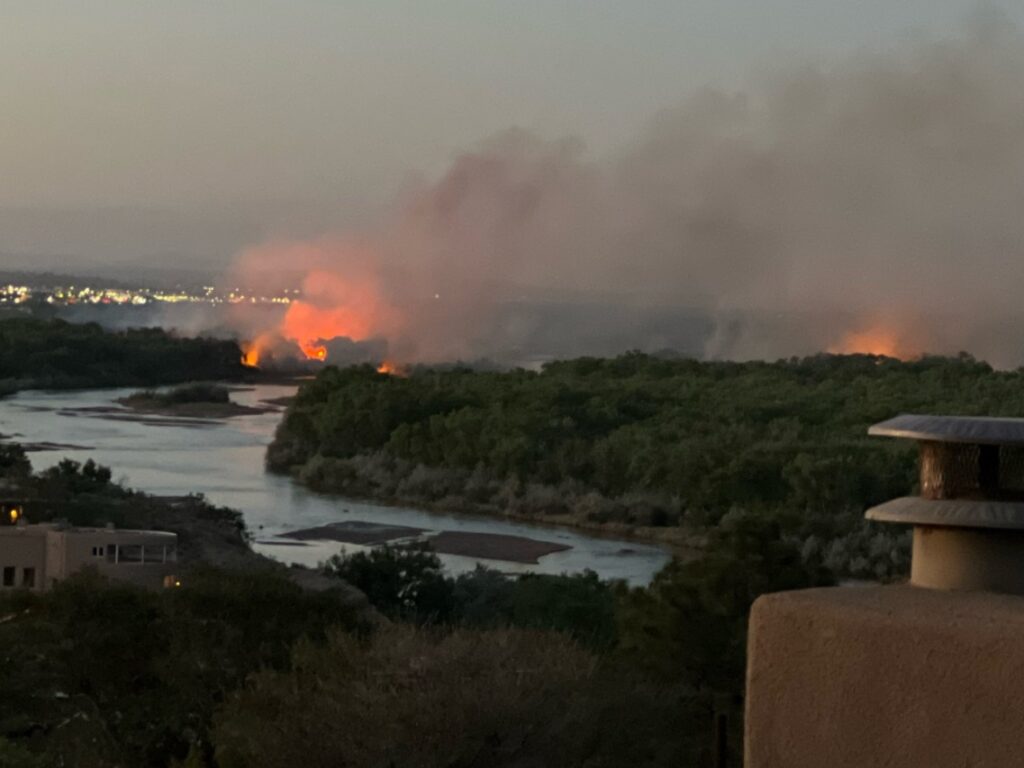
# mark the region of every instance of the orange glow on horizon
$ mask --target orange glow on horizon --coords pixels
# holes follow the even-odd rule
[[[258,337],[242,344],[244,365],[251,366],[267,365],[271,357],[282,362],[298,359],[325,362],[331,357],[331,341],[344,338],[356,344],[370,342],[383,344],[403,331],[404,315],[390,302],[374,264],[378,263],[375,253],[357,243],[324,240],[311,242],[274,242],[245,251],[237,257],[231,275],[236,284],[259,286],[279,284],[285,280],[298,290],[288,289],[287,301],[282,303],[283,314],[259,314],[246,304],[232,305],[240,326],[260,330]]]
[[[313,270],[304,279],[303,298],[292,302],[283,320],[280,332],[283,337],[296,343],[307,359],[325,361],[329,352],[322,342],[343,336],[355,342],[364,341],[394,325],[396,313],[382,298],[375,282],[366,278],[347,279],[327,270]]]
[[[874,325],[867,328],[846,333],[838,343],[829,347],[827,351],[833,354],[862,354],[882,356],[903,360],[907,360],[922,356],[920,348],[908,339],[907,335],[890,326]]]

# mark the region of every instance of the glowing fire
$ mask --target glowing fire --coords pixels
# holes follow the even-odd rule
[[[908,339],[907,335],[889,326],[875,325],[865,329],[849,332],[836,344],[829,347],[828,352],[835,354],[863,354],[883,356],[905,360],[920,356],[920,348]]]
[[[292,302],[283,320],[280,333],[285,338],[296,343],[307,359],[325,361],[329,352],[322,342],[344,336],[354,341],[363,341],[394,325],[396,312],[381,299],[376,283],[367,278],[345,278],[325,270],[314,270],[307,274],[303,284],[303,298]]]
[[[264,356],[266,351],[271,345],[273,338],[272,334],[266,333],[259,336],[254,340],[242,343],[241,347],[243,352],[241,360],[242,364],[249,367],[259,367],[260,361]]]
[[[395,364],[390,361],[386,360],[380,364],[377,369],[377,372],[383,374],[393,375],[397,373],[397,368]]]
[[[327,350],[325,346],[317,344],[300,343],[300,348],[303,353],[308,359],[322,361],[326,360],[327,356]]]
[[[252,286],[254,291],[279,290],[283,281],[292,287],[300,274],[299,290],[289,289],[284,314],[258,312],[246,304],[232,305],[236,327],[253,333],[254,340],[243,344],[243,363],[249,366],[268,365],[272,358],[283,363],[296,358],[325,362],[331,357],[334,340],[347,355],[351,348],[340,340],[377,348],[401,333],[404,325],[403,315],[389,300],[382,289],[379,274],[373,267],[377,260],[376,255],[355,243],[324,240],[310,243],[271,243],[248,250],[238,256],[232,269],[234,284]]]

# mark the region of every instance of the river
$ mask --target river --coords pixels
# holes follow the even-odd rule
[[[670,558],[664,548],[588,535],[574,530],[538,526],[505,520],[454,515],[381,505],[317,494],[283,477],[264,472],[263,455],[281,415],[281,411],[243,416],[199,426],[184,420],[162,419],[156,422],[115,419],[85,409],[111,406],[116,398],[129,394],[132,390],[90,390],[69,392],[25,391],[0,401],[0,432],[26,443],[54,443],[75,447],[30,453],[35,469],[47,468],[66,457],[83,462],[90,458],[113,469],[114,476],[126,485],[159,495],[204,494],[210,502],[240,510],[255,540],[253,549],[279,560],[313,566],[339,551],[352,552],[364,549],[358,545],[321,541],[307,542],[307,546],[282,546],[281,533],[343,521],[365,521],[437,531],[471,532],[520,536],[569,546],[567,550],[542,556],[535,565],[442,554],[441,558],[450,573],[466,572],[481,564],[506,572],[577,573],[589,568],[605,579],[622,579],[634,585],[645,585]],[[262,385],[234,392],[232,398],[242,405],[261,406],[264,401],[293,394],[294,386]]]

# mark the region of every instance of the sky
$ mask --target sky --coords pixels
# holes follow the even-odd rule
[[[20,0],[3,0],[0,17],[0,266],[82,270],[113,265],[218,269],[246,248],[274,238],[316,236],[373,225],[395,196],[418,180],[439,178],[459,153],[515,125],[550,140],[570,136],[583,140],[588,157],[602,158],[629,144],[655,116],[707,86],[735,91],[780,63],[815,62],[886,50],[912,38],[953,35],[979,7],[969,0],[433,0]],[[1013,22],[1024,23],[1024,8],[989,2]]]

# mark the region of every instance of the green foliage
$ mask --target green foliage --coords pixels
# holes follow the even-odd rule
[[[0,766],[7,768],[48,768],[48,763],[44,758],[10,742],[6,739],[0,737]]]
[[[564,632],[584,644],[601,650],[613,647],[616,637],[615,596],[611,587],[592,572],[570,576],[533,574],[511,577],[482,567],[454,578],[445,575],[437,555],[425,544],[412,546],[385,546],[347,556],[335,555],[324,566],[327,573],[343,580],[363,591],[372,605],[387,616],[423,624],[456,624],[480,628],[520,627]]]
[[[10,593],[0,596],[0,642],[6,650],[0,662],[0,736],[16,742],[35,732],[51,733],[42,748],[55,764],[165,767],[172,758],[181,760],[208,742],[207,732],[214,710],[226,692],[240,687],[247,676],[261,669],[287,669],[292,647],[301,637],[323,642],[329,627],[357,630],[362,626],[357,611],[335,592],[305,593],[282,573],[209,571],[192,574],[179,589],[155,593],[105,582],[88,571],[65,581],[48,594]],[[63,742],[58,735],[66,722],[88,723],[88,732]]]
[[[0,370],[6,383],[0,383],[0,392],[21,388],[72,388],[114,386],[146,386],[199,379],[237,379],[244,372],[240,362],[241,352],[233,341],[180,338],[162,329],[135,329],[119,332],[106,332],[97,324],[73,324],[58,320],[15,318],[0,320]]]
[[[405,768],[474,768],[534,765],[604,767],[682,764],[678,738],[635,748],[618,728],[623,709],[637,706],[641,692],[613,685],[598,671],[596,659],[566,638],[539,632],[507,630],[437,634],[397,627],[383,632],[370,643],[361,643],[345,635],[332,636],[326,647],[299,646],[291,671],[261,673],[252,678],[246,690],[232,697],[217,719],[214,738],[220,768],[307,766],[311,768],[401,766]],[[659,763],[649,759],[660,747]],[[674,719],[686,710],[676,709]]]
[[[39,475],[39,481],[47,486],[50,491],[65,496],[72,496],[89,493],[102,492],[110,489],[112,474],[109,468],[97,464],[91,459],[87,460],[84,464],[70,459],[63,459],[58,464],[43,471]]]
[[[314,456],[341,459],[378,452],[412,464],[472,471],[480,466],[496,479],[514,475],[525,482],[558,483],[570,478],[609,497],[631,492],[655,492],[681,498],[688,510],[718,510],[719,516],[735,504],[858,505],[870,504],[905,482],[913,454],[866,439],[865,428],[874,421],[906,410],[1024,415],[1024,374],[995,372],[969,358],[930,358],[908,363],[867,356],[824,356],[773,363],[706,363],[664,360],[634,354],[608,360],[585,359],[548,364],[541,373],[416,370],[408,379],[378,374],[369,368],[327,369],[300,390],[284,421],[269,456],[272,467],[303,463]]]
[[[1024,372],[998,372],[968,356],[902,362],[884,357],[823,355],[768,363],[695,362],[631,354],[612,359],[582,359],[548,364],[540,373],[418,369],[406,378],[382,375],[367,367],[327,369],[300,390],[266,455],[270,469],[294,471],[299,480],[321,490],[484,513],[507,512],[570,523],[646,526],[646,534],[681,543],[692,542],[734,508],[773,515],[842,575],[890,579],[902,573],[905,542],[861,524],[864,508],[907,492],[916,482],[914,446],[867,437],[869,424],[903,411],[1024,416]]]
[[[12,480],[22,479],[27,477],[31,471],[31,464],[24,450],[20,445],[7,443],[0,443],[0,478],[6,478]]]
[[[451,618],[454,606],[451,581],[443,575],[441,563],[436,554],[425,545],[400,546],[386,545],[345,557],[336,554],[324,566],[327,572],[347,582],[365,593],[371,604],[387,616],[412,620],[422,623],[443,623]]]
[[[591,572],[569,576],[565,575],[524,574],[518,577],[507,577],[490,569],[478,568],[473,572],[461,575],[454,580],[454,597],[458,619],[469,626],[488,627],[510,626],[560,631],[568,634],[586,646],[605,651],[614,646],[616,639],[616,604],[613,589]]]
[[[738,695],[742,693],[746,642],[746,623],[751,603],[763,593],[834,584],[831,573],[803,557],[800,542],[786,537],[779,520],[767,516],[736,511],[727,515],[713,532],[704,553],[691,560],[674,560],[660,572],[648,589],[635,590],[624,597],[620,619],[621,649],[643,665],[655,667],[695,688]]]

